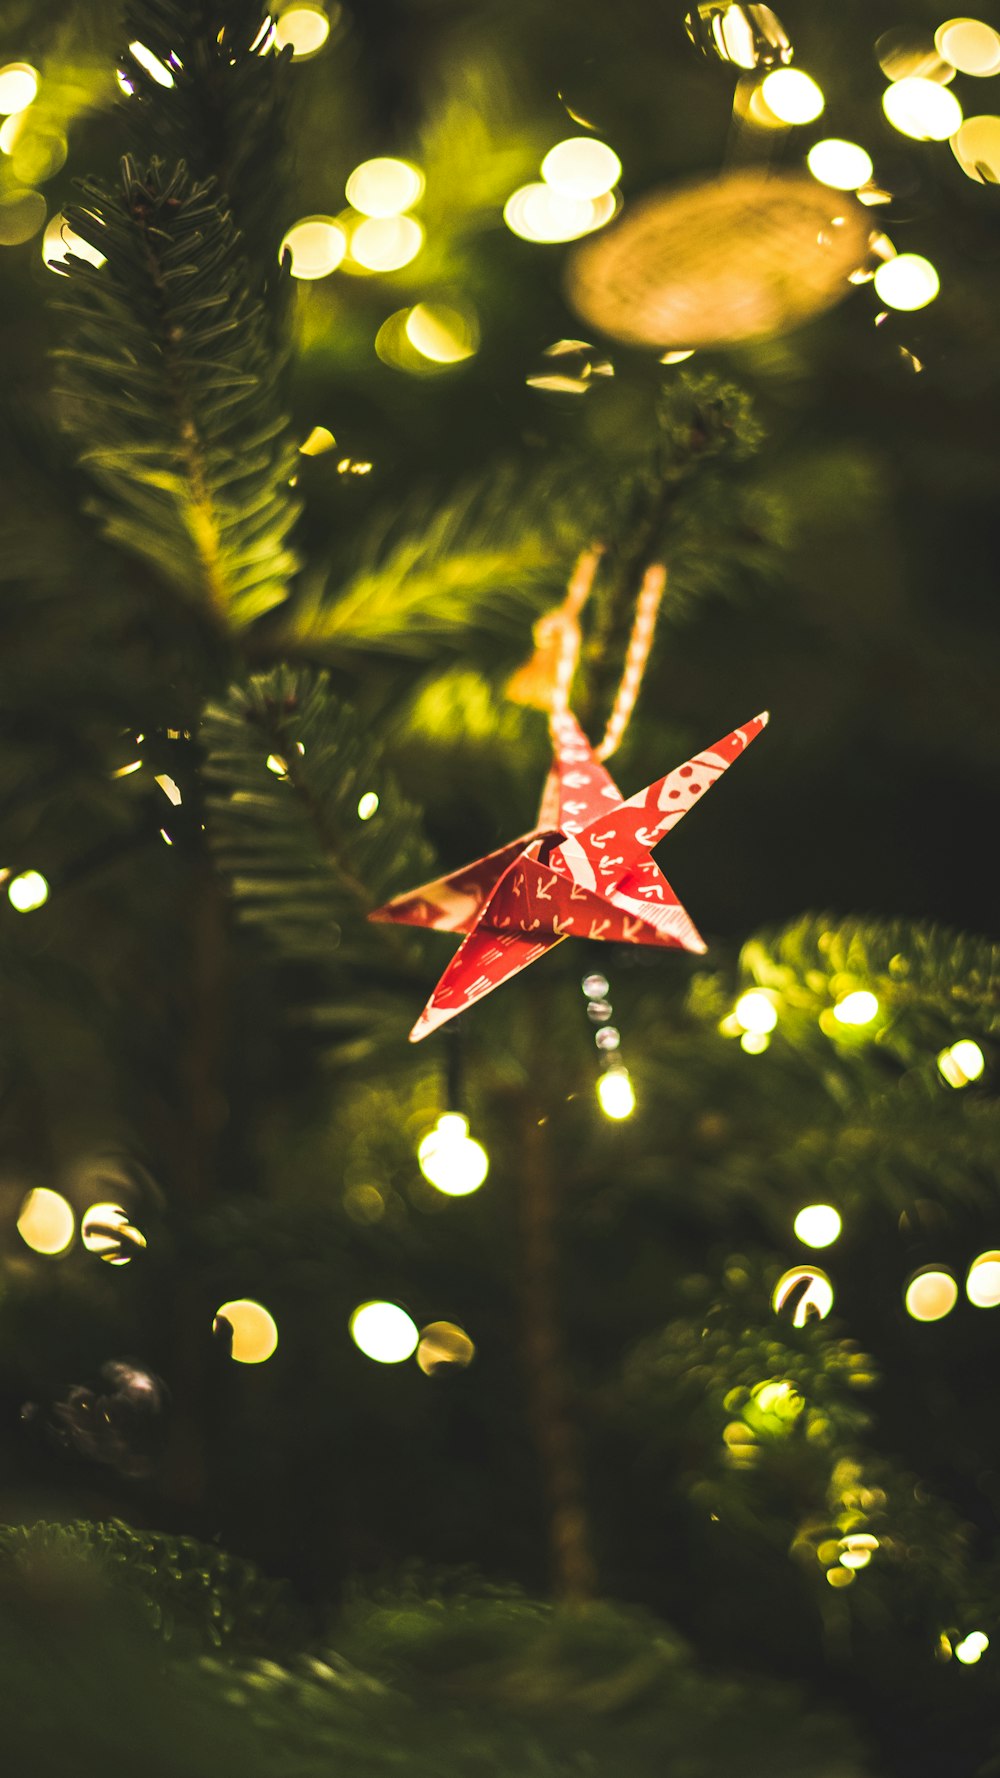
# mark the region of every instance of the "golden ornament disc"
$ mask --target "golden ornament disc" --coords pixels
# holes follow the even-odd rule
[[[622,220],[575,251],[569,263],[566,288],[571,304],[585,320],[621,341],[659,348],[694,347],[780,334],[800,325],[849,293],[849,276],[866,259],[872,223],[852,195],[837,192],[801,175],[770,175],[758,169],[733,173],[651,195],[633,206]]]

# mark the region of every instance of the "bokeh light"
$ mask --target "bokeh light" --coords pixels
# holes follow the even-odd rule
[[[972,1039],[962,1039],[940,1052],[937,1061],[939,1071],[946,1082],[957,1090],[981,1079],[985,1069],[985,1057],[979,1045]]]
[[[446,1321],[438,1321],[430,1324],[421,1330],[416,1353],[417,1364],[426,1375],[432,1375],[439,1370],[452,1368],[465,1369],[472,1361],[475,1354],[475,1346],[468,1334],[456,1324]]]
[[[843,1568],[855,1571],[861,1570],[869,1565],[875,1552],[879,1547],[879,1539],[872,1534],[860,1533],[853,1533],[841,1539],[838,1561]]]
[[[636,1098],[630,1075],[625,1068],[613,1068],[599,1076],[596,1089],[602,1112],[613,1121],[621,1121],[632,1115],[636,1106]]]
[[[321,425],[317,425],[312,428],[308,436],[299,447],[299,453],[308,456],[316,456],[324,454],[333,448],[336,443],[335,437],[329,429]]]
[[[797,1213],[793,1224],[795,1236],[805,1245],[815,1250],[831,1246],[838,1238],[842,1230],[842,1219],[835,1207],[824,1204],[807,1205]]]
[[[479,343],[479,329],[475,316],[469,311],[438,303],[419,303],[410,310],[405,323],[405,334],[418,353],[431,362],[444,365],[458,363],[474,355]]]
[[[0,68],[0,115],[18,114],[33,102],[39,89],[39,74],[31,65],[23,62],[13,62]]]
[[[760,92],[770,112],[782,122],[791,125],[807,124],[819,117],[825,106],[824,95],[817,82],[801,70],[784,67],[774,70],[766,76],[760,87]]]
[[[350,256],[354,263],[371,272],[391,272],[401,269],[416,257],[424,243],[424,231],[417,219],[404,215],[366,218],[353,230],[350,239]]]
[[[832,188],[847,191],[855,190],[872,178],[873,163],[870,155],[862,146],[844,139],[828,138],[815,144],[808,152],[807,163],[809,170],[818,181]]]
[[[966,1293],[969,1301],[975,1306],[981,1308],[992,1308],[1000,1305],[1000,1250],[989,1250],[979,1255],[970,1266],[966,1283]]]
[[[106,263],[106,257],[71,229],[63,215],[59,214],[50,219],[45,229],[42,242],[42,257],[45,264],[51,267],[64,265],[70,253],[98,268]]]
[[[351,1337],[358,1349],[367,1357],[378,1363],[392,1364],[404,1361],[416,1350],[419,1337],[417,1327],[409,1315],[400,1307],[387,1301],[375,1300],[360,1305],[354,1312],[349,1323]]]
[[[872,1022],[879,1013],[879,1002],[874,994],[866,990],[858,990],[848,994],[833,1007],[833,1017],[841,1024],[851,1026],[862,1026]]]
[[[903,311],[912,311],[925,307],[937,297],[940,287],[939,276],[933,264],[924,257],[914,254],[898,254],[878,268],[874,276],[875,289],[881,300],[887,307]]]
[[[220,1322],[226,1322],[232,1330],[231,1355],[234,1361],[243,1364],[261,1364],[272,1356],[278,1346],[278,1329],[273,1317],[263,1305],[253,1299],[235,1299],[224,1303],[217,1309],[212,1332],[221,1333]]]
[[[943,59],[964,74],[976,77],[987,77],[1000,73],[1000,34],[991,25],[979,20],[964,17],[950,20],[940,26],[935,33],[935,46]]]
[[[73,1241],[75,1229],[74,1211],[68,1201],[58,1192],[40,1186],[29,1192],[22,1203],[16,1225],[19,1234],[29,1248],[42,1255],[53,1256],[65,1251]]]
[[[390,157],[376,157],[362,163],[353,170],[347,181],[345,191],[349,203],[365,217],[382,219],[396,217],[413,206],[424,192],[424,176],[420,169],[410,163]]]
[[[686,361],[695,355],[695,348],[676,348],[665,352],[659,357],[659,362],[665,365],[672,365]]]
[[[325,45],[330,33],[331,21],[324,8],[307,0],[294,0],[292,4],[282,10],[275,21],[274,44],[279,49],[291,47],[293,61],[302,61],[315,55]]]
[[[367,821],[373,818],[378,809],[380,800],[378,794],[372,790],[363,794],[359,800],[357,807],[358,818],[362,821]]]
[[[520,188],[511,195],[504,207],[503,216],[507,227],[521,238],[535,243],[554,244],[572,240],[594,231],[614,216],[617,205],[613,192],[593,200],[568,197],[545,183],[533,183]]]
[[[759,1055],[765,1053],[770,1046],[771,1038],[767,1032],[743,1031],[740,1040],[740,1047],[746,1053],[752,1055]]]
[[[958,1299],[958,1286],[952,1272],[940,1267],[928,1266],[915,1274],[907,1284],[904,1296],[905,1309],[912,1319],[922,1322],[932,1322],[942,1319],[952,1311]]]
[[[47,212],[46,202],[41,193],[33,189],[8,187],[0,198],[0,246],[18,246],[33,238],[43,226]]]
[[[945,85],[956,77],[954,66],[942,59],[927,29],[908,26],[892,27],[880,35],[875,44],[875,51],[880,67],[888,80],[896,82],[908,77],[921,77]]]
[[[156,83],[165,88],[172,88],[175,84],[173,74],[167,65],[163,62],[143,43],[136,41],[129,44],[129,49],[136,63],[145,70]]]
[[[830,1314],[834,1301],[834,1289],[826,1272],[812,1265],[803,1265],[787,1270],[779,1280],[772,1295],[772,1309],[779,1314],[795,1292],[796,1299],[792,1322],[795,1327],[804,1327],[811,1319],[825,1319]]]
[[[8,884],[7,889],[8,899],[15,910],[22,913],[34,911],[42,907],[49,898],[49,885],[45,877],[37,870],[27,870],[13,877]]]
[[[916,140],[945,140],[957,131],[964,120],[961,105],[953,93],[933,80],[920,77],[907,77],[890,84],[883,96],[883,109],[889,121],[898,132]]]
[[[108,1263],[119,1266],[126,1265],[147,1245],[145,1237],[132,1223],[128,1213],[122,1206],[109,1202],[91,1204],[81,1219],[80,1231],[83,1244],[87,1251],[96,1254]]]
[[[984,114],[966,119],[951,141],[951,147],[966,176],[980,183],[1000,184],[1000,116]]]
[[[976,1665],[989,1647],[989,1637],[982,1631],[973,1631],[957,1644],[954,1649],[955,1658],[963,1665]]]
[[[287,231],[281,243],[280,258],[287,250],[291,255],[291,275],[299,280],[314,281],[330,275],[340,264],[347,249],[347,234],[334,219],[328,216],[312,216],[300,220]]]
[[[577,137],[562,141],[549,151],[542,162],[540,170],[544,181],[561,195],[579,199],[596,199],[610,192],[621,175],[622,167],[618,157],[610,147],[595,138]]]
[[[468,1195],[481,1187],[489,1171],[489,1159],[485,1148],[469,1135],[469,1120],[459,1112],[446,1112],[439,1117],[436,1127],[423,1138],[419,1145],[417,1157],[421,1171],[430,1184],[444,1195],[456,1197]]]
[[[754,989],[746,992],[737,1000],[734,1010],[735,1016],[744,1031],[760,1034],[769,1033],[774,1030],[778,1022],[778,1014],[770,995],[761,990]]]

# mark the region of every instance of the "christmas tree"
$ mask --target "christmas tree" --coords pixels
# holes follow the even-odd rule
[[[996,312],[999,20],[942,20],[931,6],[664,6],[554,5],[230,0],[7,0],[0,23],[0,316],[4,353],[0,815],[0,1653],[6,1769],[18,1774],[567,1775],[966,1778],[997,1772],[1000,1444],[989,1397],[1000,1299],[994,905],[979,838],[999,766],[993,711]]]

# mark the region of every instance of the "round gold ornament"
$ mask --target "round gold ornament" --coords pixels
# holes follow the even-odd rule
[[[808,178],[753,169],[651,195],[634,205],[620,222],[573,253],[567,273],[567,294],[576,311],[588,322],[621,341],[658,348],[697,347],[788,332],[841,299],[850,290],[849,276],[866,260],[871,223],[864,209],[850,194],[833,191]]]

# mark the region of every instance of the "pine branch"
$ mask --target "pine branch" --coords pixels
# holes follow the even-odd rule
[[[242,922],[263,927],[272,949],[285,959],[325,967],[367,959],[370,966],[390,956],[382,928],[376,936],[365,924],[365,914],[388,895],[429,871],[430,859],[413,810],[381,771],[377,754],[356,714],[335,697],[324,674],[282,668],[233,687],[224,701],[208,706],[203,732],[209,841]],[[359,816],[359,798],[372,792],[378,797],[377,812],[367,820]]]
[[[122,107],[137,157],[144,162],[158,156],[170,163],[185,161],[196,179],[214,177],[246,244],[256,294],[288,290],[278,266],[281,205],[281,149],[287,133],[290,56],[273,54],[273,28],[263,0],[128,0],[124,15],[122,65],[133,91]],[[155,56],[163,71],[158,79],[145,58],[137,59],[132,43]],[[173,84],[163,86],[164,74]]]
[[[335,592],[329,592],[330,575],[314,576],[298,596],[277,643],[321,655],[355,651],[377,651],[412,658],[430,658],[446,648],[465,655],[476,641],[506,637],[522,642],[529,625],[554,595],[577,542],[580,519],[570,510],[569,490],[546,477],[529,485],[511,472],[494,472],[487,484],[470,484],[439,505],[425,499],[402,516],[384,519],[363,545],[357,565]]]
[[[107,535],[150,561],[183,597],[199,601],[224,628],[242,628],[286,598],[288,578],[298,566],[286,540],[298,510],[288,485],[296,456],[276,398],[275,377],[263,309],[250,293],[250,278],[236,229],[211,182],[192,180],[182,162],[173,171],[156,161],[145,172],[127,156],[119,194],[89,180],[82,184],[84,207],[69,210],[70,225],[107,258],[100,268],[70,258],[58,307],[68,322],[69,341],[55,353],[63,368],[63,420],[106,497],[97,508]]]

